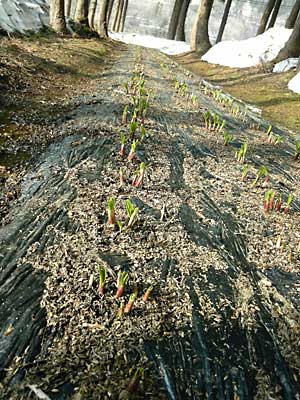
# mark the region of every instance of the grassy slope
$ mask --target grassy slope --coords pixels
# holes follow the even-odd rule
[[[246,68],[242,69],[236,68],[231,68],[200,61],[192,52],[184,55],[175,57],[176,61],[182,64],[187,69],[213,84],[223,87],[225,91],[236,97],[241,99],[262,109],[265,118],[278,125],[284,126],[293,131],[300,132],[300,96],[288,90],[287,86],[288,82],[296,73],[292,71],[278,74],[263,71],[258,68]]]

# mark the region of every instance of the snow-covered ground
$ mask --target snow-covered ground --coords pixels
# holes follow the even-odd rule
[[[121,41],[128,44],[133,44],[142,46],[152,48],[158,49],[166,54],[172,55],[187,52],[190,50],[190,46],[187,43],[165,39],[147,35],[143,35],[136,33],[116,33],[110,32],[110,37],[116,40]]]
[[[300,94],[300,72],[289,82],[288,87],[289,89],[294,92]]]
[[[19,0],[0,0],[0,26],[4,31],[11,32],[15,31],[23,33],[23,32],[33,30],[37,30],[43,26],[49,24],[49,7],[46,0],[29,0],[25,1]]]
[[[222,41],[211,48],[202,58],[202,60],[212,63],[226,66],[243,68],[258,65],[262,63],[270,61],[275,58],[290,36],[292,31],[288,29],[280,27],[276,27],[268,30],[262,34],[245,40],[235,41]]]

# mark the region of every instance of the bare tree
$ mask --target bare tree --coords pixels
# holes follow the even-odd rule
[[[91,30],[95,30],[95,27],[94,22],[95,16],[97,5],[97,0],[91,0],[90,2],[88,16],[88,23]]]
[[[178,24],[181,8],[182,4],[182,0],[175,0],[175,2],[172,13],[168,31],[167,36],[168,39],[173,40],[175,39],[176,32]]]
[[[108,37],[107,18],[108,0],[101,0],[100,2],[99,13],[98,32],[100,38],[104,38]]]
[[[191,0],[183,0],[179,17],[177,29],[176,34],[176,39],[180,41],[185,41],[185,25],[187,14]]]
[[[114,0],[109,0],[109,3],[107,13],[107,22],[108,26],[111,18],[111,16],[114,3]]]
[[[124,30],[125,22],[127,14],[128,6],[128,0],[124,0],[123,8],[121,18],[120,28],[120,32],[123,32]]]
[[[114,19],[112,26],[112,31],[117,31],[117,27],[121,12],[122,12],[122,0],[118,0],[118,2],[116,3]]]
[[[266,6],[263,14],[260,21],[259,26],[257,33],[257,35],[261,34],[265,32],[268,21],[275,4],[275,1],[277,0],[269,0]]]
[[[190,45],[192,51],[197,51],[200,55],[204,54],[208,51],[211,46],[208,30],[208,25],[211,12],[213,4],[213,0],[202,0],[199,5],[196,17],[193,26],[191,34]]]
[[[71,12],[71,8],[72,0],[65,0],[65,17],[68,17],[69,19]]]
[[[296,0],[294,5],[287,19],[285,26],[288,29],[292,29],[294,26],[298,15],[300,10],[300,0]]]
[[[51,0],[50,5],[50,23],[51,27],[55,32],[62,33],[66,33],[66,24],[64,15],[64,9],[65,7],[64,0]]]
[[[120,31],[121,21],[122,15],[124,4],[124,0],[120,0],[120,6],[119,4],[120,9],[118,15],[118,17],[116,23],[115,31],[118,32]]]
[[[75,14],[74,20],[79,23],[83,25],[88,25],[88,19],[89,5],[89,1],[87,0],[77,0]]]
[[[274,8],[269,22],[267,30],[268,29],[274,27],[278,14],[282,1],[283,0],[276,0]]]
[[[274,62],[278,62],[292,57],[298,58],[300,55],[300,13],[299,13],[294,26],[293,30],[289,39],[286,43],[285,45],[280,51]]]
[[[219,30],[216,41],[216,43],[220,42],[222,39],[225,28],[228,18],[232,2],[232,0],[227,0],[225,6],[224,11],[221,22]]]

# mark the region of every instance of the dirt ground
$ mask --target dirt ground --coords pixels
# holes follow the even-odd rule
[[[17,60],[3,58],[2,75],[7,74],[10,66],[16,77],[6,85],[5,107],[22,106],[22,112],[9,111],[14,123],[30,131],[17,142],[18,148],[30,147],[30,164],[7,164],[3,185],[7,193],[10,184],[18,190],[3,213],[0,242],[0,320],[4,322],[0,329],[0,397],[14,400],[42,398],[83,400],[134,399],[295,399],[299,397],[300,365],[300,313],[299,161],[295,157],[295,139],[289,132],[274,127],[273,138],[281,137],[280,144],[269,143],[267,133],[268,123],[241,105],[219,98],[186,70],[169,58],[155,51],[106,42],[46,38],[40,39],[45,52],[41,56],[37,40],[13,41]],[[135,158],[131,162],[127,159],[132,143],[129,121],[134,117],[135,101],[142,98],[150,104],[145,117],[138,116],[139,127],[135,134],[138,144]],[[129,277],[123,298],[115,298],[118,272],[127,272]],[[115,197],[117,223],[112,227],[107,224],[108,199]],[[282,199],[282,207],[266,210],[265,195],[268,190],[274,190],[273,203]],[[135,224],[130,228],[126,205],[129,198],[138,212]],[[99,268],[106,269],[105,296],[99,295]],[[142,186],[134,186],[135,175],[140,173],[141,163],[147,166]],[[132,311],[125,315],[120,312],[134,293],[135,297]],[[119,155],[121,133],[126,137],[125,158]],[[36,83],[26,81],[26,72],[36,68]],[[236,159],[244,143],[249,145],[244,160]],[[18,64],[19,48],[28,58],[28,64]],[[149,301],[143,300],[143,294],[153,285]],[[120,169],[125,175],[125,183],[120,183]],[[9,152],[11,142],[9,137],[4,151]],[[206,112],[210,111],[210,123],[205,123]],[[121,116],[128,105],[127,121]],[[139,377],[138,383],[131,385],[134,375]],[[42,58],[41,64],[34,64],[35,57]],[[287,203],[289,195],[294,195],[290,207]],[[45,72],[49,62],[54,71]],[[262,166],[267,173],[259,176]],[[31,114],[37,105],[37,113]]]

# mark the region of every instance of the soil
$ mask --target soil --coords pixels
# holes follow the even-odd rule
[[[36,147],[42,149],[25,171],[13,171],[19,183],[19,194],[5,218],[0,233],[0,318],[3,322],[0,335],[1,396],[10,399],[151,399],[295,399],[299,397],[300,269],[300,245],[299,160],[294,160],[294,138],[287,132],[273,127],[274,134],[283,136],[283,144],[268,144],[267,123],[241,102],[235,103],[217,97],[213,88],[200,84],[199,79],[165,56],[153,50],[121,47],[108,43],[116,52],[108,68],[82,82],[78,92],[72,92],[66,102],[56,101],[63,106],[61,113],[53,116],[50,145],[38,140]],[[138,130],[136,137],[139,141],[136,157],[132,163],[119,155],[121,132],[127,136],[126,156],[130,149],[129,126],[122,123],[123,109],[128,104],[130,119],[133,112],[132,89],[125,90],[134,77],[145,80],[146,95],[150,105],[145,121],[145,139]],[[289,193],[295,196],[287,213],[264,209],[265,192],[271,189],[281,195],[285,206]],[[116,198],[116,218],[123,223],[122,229],[107,225],[107,202],[112,197]],[[224,131],[206,127],[203,116],[206,111],[217,114],[225,123]],[[130,277],[123,297],[115,299],[117,272],[127,272]],[[125,206],[128,199],[139,209],[136,223],[129,229]],[[146,164],[146,174],[142,187],[135,188],[131,183],[142,161]],[[130,314],[119,316],[119,310],[137,288],[138,294]],[[107,277],[104,296],[98,295],[99,268],[107,268]],[[245,163],[237,162],[236,153],[246,141],[248,146]],[[268,168],[269,179],[261,178],[255,186],[254,180],[261,166]],[[141,375],[137,387],[130,394],[128,386],[136,373]],[[149,300],[143,301],[142,296],[150,285],[154,287]],[[119,171],[124,168],[126,184],[120,186]],[[241,179],[245,164],[250,167],[245,180]],[[227,130],[232,136],[224,146],[224,134]],[[80,92],[88,81],[86,92]],[[48,129],[48,122],[40,123]],[[63,46],[74,46],[72,41]],[[90,46],[99,46],[95,40]]]

